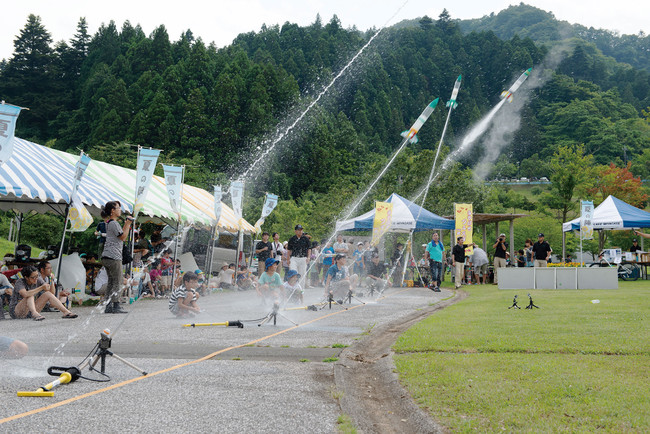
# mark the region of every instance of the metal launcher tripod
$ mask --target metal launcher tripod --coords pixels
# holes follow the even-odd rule
[[[106,356],[111,356],[120,361],[129,367],[137,371],[145,377],[148,373],[140,368],[121,357],[109,350],[111,346],[112,339],[110,335],[110,330],[104,329],[100,335],[100,339],[96,345],[93,356],[86,360],[78,367],[79,371],[83,370],[87,365],[91,371],[95,369],[95,365],[99,362],[101,362],[100,367],[100,372],[104,375],[106,364]]]
[[[273,325],[277,325],[277,317],[279,316],[283,318],[291,323],[295,326],[299,325],[285,316],[279,313],[280,306],[278,301],[274,302],[272,311],[264,317],[258,325],[260,327],[265,324],[271,320],[273,320]]]

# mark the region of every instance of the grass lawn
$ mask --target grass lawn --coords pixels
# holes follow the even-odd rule
[[[650,426],[650,338],[649,311],[650,281],[620,282],[619,290],[530,291],[539,310],[509,310],[514,294],[519,294],[519,303],[523,308],[528,304],[527,291],[500,291],[493,285],[463,287],[470,295],[464,300],[437,313],[411,328],[400,337],[394,346],[396,352],[395,361],[401,380],[421,406],[426,407],[434,418],[452,431],[538,431],[553,432],[563,430],[587,432],[602,430],[614,432],[650,432]]]
[[[15,250],[15,246],[13,242],[11,242],[4,238],[0,238],[0,260],[5,254],[9,253],[14,254]],[[31,257],[36,258],[43,250],[32,246],[32,250]]]

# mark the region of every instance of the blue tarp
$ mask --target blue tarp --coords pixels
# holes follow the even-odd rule
[[[385,201],[393,204],[392,218],[390,232],[400,232],[421,231],[439,229],[455,229],[455,224],[454,220],[446,219],[435,214],[406,199],[395,193],[394,193]],[[372,230],[375,213],[374,209],[364,214],[350,220],[338,221],[336,225],[337,231],[357,231]]]

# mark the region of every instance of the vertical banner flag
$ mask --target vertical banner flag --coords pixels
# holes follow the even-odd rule
[[[215,226],[217,226],[221,216],[222,210],[222,195],[223,195],[221,186],[216,186],[215,184],[214,189],[214,206],[215,222]],[[217,233],[218,235],[218,228]]]
[[[462,236],[464,239],[464,244],[468,245],[464,252],[468,255],[473,254],[472,238],[473,230],[473,204],[454,204],[455,208],[455,235],[454,242],[456,243],[457,238]]]
[[[83,204],[75,197],[69,210],[69,215],[70,227],[68,230],[72,232],[83,232],[91,226],[93,222],[93,218]]]
[[[261,218],[255,223],[255,228],[258,233],[261,232],[261,225],[264,223],[266,216],[267,218],[276,206],[278,201],[278,196],[270,193],[266,193],[265,201],[262,209]]]
[[[13,151],[14,134],[16,121],[22,108],[20,107],[7,104],[3,101],[0,105],[0,165],[2,165],[11,158]]]
[[[587,239],[585,240],[593,239],[593,212],[594,210],[593,201],[581,201],[580,233],[582,239]]]
[[[233,210],[238,221],[242,218],[242,200],[243,196],[244,184],[242,181],[234,181],[231,183],[230,190],[231,199]]]
[[[164,176],[169,197],[170,205],[177,217],[177,220],[180,221],[181,215],[182,187],[184,170],[184,166],[169,166],[163,164]]]
[[[133,217],[136,218],[144,205],[157,162],[158,157],[161,151],[160,150],[139,148],[137,164],[135,198],[135,202],[133,210]]]
[[[392,221],[393,204],[388,202],[378,202],[377,200],[376,204],[371,244],[373,246],[378,246],[383,235],[390,229]]]
[[[69,210],[68,218],[70,222],[70,231],[75,232],[84,232],[93,222],[93,218],[87,210],[78,196],[78,188],[82,178],[91,160],[89,156],[82,152],[79,160],[75,167],[75,172],[72,185],[71,202],[71,207]]]

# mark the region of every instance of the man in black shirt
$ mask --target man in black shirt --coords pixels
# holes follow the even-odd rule
[[[452,249],[452,264],[454,268],[454,274],[455,288],[457,289],[461,287],[462,282],[464,275],[464,266],[466,258],[465,253],[465,248],[468,246],[463,244],[464,238],[459,236],[457,239],[457,243]]]
[[[538,241],[533,245],[534,261],[534,267],[546,267],[550,256],[552,252],[552,250],[548,242],[544,240],[544,233],[539,233],[538,237]]]
[[[367,270],[366,285],[369,292],[375,291],[382,292],[386,284],[386,280],[383,279],[383,275],[385,274],[385,268],[384,264],[380,262],[379,255],[376,253],[371,253],[371,260],[367,266]]]
[[[495,248],[494,259],[494,280],[493,284],[496,285],[498,284],[498,269],[506,267],[507,263],[506,259],[506,255],[508,248],[508,244],[505,240],[506,237],[504,233],[501,233],[495,244],[494,243],[493,248]]]
[[[273,250],[273,246],[271,242],[269,242],[269,233],[265,231],[262,235],[262,240],[257,243],[255,249],[255,253],[257,254],[258,264],[257,275],[260,276],[265,272],[265,263],[266,259],[270,258]]]
[[[289,239],[287,247],[287,260],[290,270],[296,270],[300,276],[300,284],[302,285],[306,276],[307,267],[311,254],[311,242],[307,237],[303,235],[303,226],[299,224],[295,226],[295,235]]]
[[[638,251],[642,251],[642,248],[638,245],[638,241],[637,239],[633,239],[633,244],[630,249],[630,252],[635,253]]]

